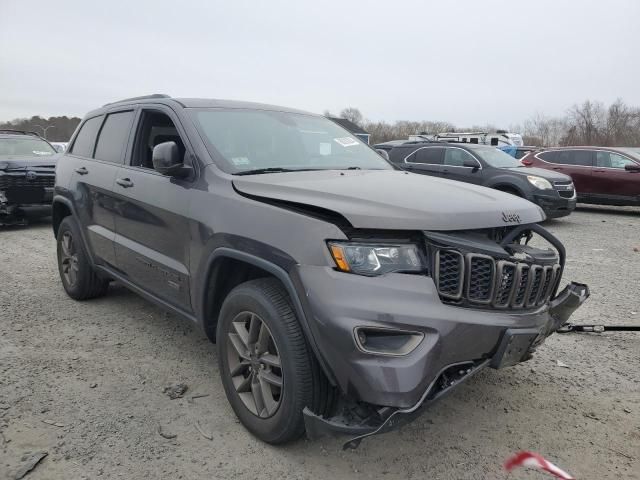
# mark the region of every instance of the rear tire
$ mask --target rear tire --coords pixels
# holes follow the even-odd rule
[[[325,382],[310,351],[285,289],[276,278],[261,278],[240,284],[229,293],[222,306],[217,327],[218,362],[222,382],[228,399],[235,413],[245,427],[258,438],[268,443],[279,444],[298,439],[304,432],[304,422],[302,412],[305,407],[313,408],[322,392],[319,383]],[[266,364],[259,363],[263,357],[269,359]],[[269,334],[270,340],[264,342],[259,338],[267,338]],[[279,378],[281,386],[276,386]]]
[[[108,288],[109,280],[100,277],[95,271],[85,250],[76,221],[71,216],[67,216],[61,221],[57,234],[57,250],[58,266],[61,280],[66,293],[75,300],[84,300],[98,297],[104,295]]]

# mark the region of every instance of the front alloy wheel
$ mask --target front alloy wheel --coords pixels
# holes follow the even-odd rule
[[[60,243],[61,249],[60,257],[61,267],[61,272],[66,283],[71,287],[75,286],[77,281],[79,268],[78,265],[78,257],[72,234],[70,231],[66,231],[62,234]]]
[[[284,380],[277,345],[268,327],[258,314],[246,311],[240,313],[232,320],[227,337],[227,353],[230,375],[237,394],[247,409],[255,415],[261,418],[268,418],[275,414],[279,407],[282,397]]]

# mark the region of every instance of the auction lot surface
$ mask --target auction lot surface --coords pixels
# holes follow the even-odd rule
[[[228,404],[218,376],[215,348],[197,329],[115,284],[105,298],[81,303],[69,299],[63,291],[57,274],[53,234],[48,223],[37,223],[26,228],[0,229],[0,479],[11,478],[30,452],[45,450],[49,454],[26,479],[128,478],[188,479],[205,478],[324,478],[412,478],[491,479],[506,478],[500,467],[505,457],[521,449],[537,451],[581,479],[640,479],[640,333],[623,333],[555,335],[548,340],[533,360],[504,371],[485,370],[404,429],[365,441],[357,451],[342,452],[340,440],[302,441],[283,447],[271,447],[252,438],[236,420]],[[593,295],[572,320],[577,323],[640,324],[640,208],[583,207],[567,218],[549,222],[545,225],[565,243],[569,255],[565,278],[589,283]],[[190,387],[183,398],[171,400],[162,389],[178,381]],[[541,478],[537,473],[518,473],[510,478]]]

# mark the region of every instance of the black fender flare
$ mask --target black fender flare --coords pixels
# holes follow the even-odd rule
[[[71,217],[78,223],[78,227],[80,232],[81,240],[83,244],[84,249],[88,256],[90,262],[93,267],[95,264],[92,252],[88,247],[88,244],[84,230],[77,220],[76,210],[72,202],[66,197],[59,194],[55,194],[52,200],[52,207],[54,208],[56,203],[61,203],[68,207],[71,213]],[[51,228],[54,228],[53,224]]]
[[[243,251],[223,246],[221,246],[212,251],[210,255],[207,257],[204,270],[205,274],[204,278],[208,278],[215,261],[221,258],[230,258],[251,264],[266,271],[282,282],[282,283],[290,297],[295,311],[305,336],[317,361],[332,385],[336,385],[335,378],[323,358],[313,335],[309,322],[309,317],[304,308],[299,295],[290,274],[282,267],[268,260]],[[204,322],[206,309],[206,296],[203,295],[198,306],[201,321]]]

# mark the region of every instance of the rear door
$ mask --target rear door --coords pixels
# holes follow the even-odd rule
[[[425,147],[421,147],[405,157],[401,165],[405,170],[432,176],[441,176],[442,174],[444,152],[445,148],[438,146],[427,146]]]
[[[69,189],[72,193],[75,212],[89,249],[95,262],[99,264],[115,265],[115,252],[114,247],[115,227],[113,185],[118,166],[122,164],[124,151],[134,114],[132,109],[89,118],[82,125],[66,157],[65,163],[70,163],[73,170]],[[105,145],[111,146],[112,154],[105,155]]]
[[[594,198],[600,198],[628,203],[640,200],[640,173],[626,170],[625,166],[629,164],[633,165],[638,163],[633,160],[619,153],[611,151],[599,151],[595,151],[596,163],[593,172],[593,194]]]
[[[477,184],[482,184],[483,172],[482,167],[478,159],[477,159],[466,150],[456,147],[447,147],[444,154],[444,159],[442,173],[443,178]],[[465,160],[473,162],[478,166],[476,168],[470,167],[464,165]]]
[[[593,151],[585,149],[562,149],[564,150],[546,151],[535,155],[545,163],[545,165],[539,165],[545,168],[563,173],[572,177],[576,190],[577,194],[583,196],[589,196],[594,190],[593,185],[592,174],[594,159]]]
[[[191,311],[189,292],[189,259],[190,225],[188,219],[190,192],[193,179],[180,179],[163,175],[153,169],[152,158],[153,147],[162,142],[173,141],[177,143],[187,163],[191,162],[191,149],[187,148],[186,137],[173,111],[165,106],[145,107],[140,109],[133,147],[128,154],[126,164],[118,169],[114,186],[117,201],[116,230],[115,248],[118,268],[131,282],[165,301],[186,311]]]

